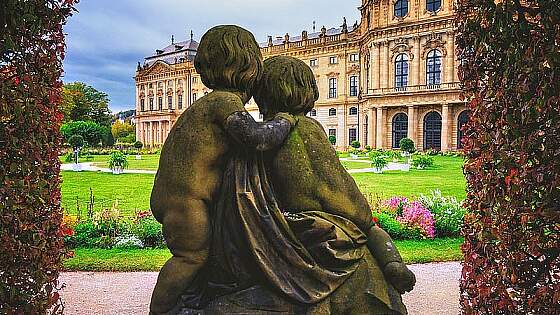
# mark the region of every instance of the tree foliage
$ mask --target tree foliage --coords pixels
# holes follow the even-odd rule
[[[461,63],[459,71],[465,97],[472,112],[471,120],[465,128],[466,138],[465,152],[468,158],[465,168],[468,184],[466,205],[468,209],[465,219],[463,252],[465,257],[461,282],[461,304],[465,314],[560,314],[560,49],[560,6],[557,0],[491,0],[459,0],[457,16],[458,28],[457,49]]]
[[[108,138],[112,138],[111,133],[108,127],[102,126],[92,121],[77,121],[64,124],[63,124],[61,128],[61,132],[63,135],[66,142],[74,135],[78,135],[82,136],[86,143],[90,146],[97,146],[101,144],[106,145],[110,145]]]
[[[120,120],[116,120],[113,124],[111,128],[111,131],[114,139],[115,139],[119,142],[129,143],[133,143],[135,140],[135,127],[131,124],[128,122],[121,123],[121,121]]]
[[[62,101],[60,105],[60,109],[64,116],[63,122],[82,121],[92,121],[103,126],[110,126],[112,118],[111,113],[108,107],[109,101],[108,95],[106,93],[99,91],[93,87],[81,82],[65,83],[62,93]]]
[[[63,244],[61,227],[62,213],[60,208],[59,167],[58,149],[61,139],[59,130],[62,116],[58,109],[60,101],[62,62],[64,55],[64,38],[62,26],[71,14],[74,0],[44,0],[40,1],[2,0],[0,4],[0,304],[0,314],[41,314],[62,312],[58,292],[58,273],[62,266]]]

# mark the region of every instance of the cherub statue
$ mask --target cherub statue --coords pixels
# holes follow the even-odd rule
[[[160,162],[153,189],[150,204],[154,216],[163,226],[164,237],[173,256],[163,266],[153,293],[150,308],[151,314],[164,314],[176,307],[180,296],[191,284],[197,274],[207,261],[211,240],[211,214],[216,202],[225,168],[233,147],[240,143],[255,150],[266,150],[282,144],[295,121],[287,114],[267,123],[256,123],[244,107],[251,97],[254,83],[260,78],[263,66],[259,47],[251,33],[237,26],[218,26],[209,30],[202,38],[194,62],[204,84],[214,91],[198,100],[181,115],[172,129],[162,149]]]

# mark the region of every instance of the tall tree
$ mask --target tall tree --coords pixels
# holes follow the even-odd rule
[[[79,121],[92,121],[107,127],[111,125],[111,113],[108,107],[109,101],[108,95],[82,82],[72,82],[64,85],[62,96],[62,102],[60,106],[60,110],[64,115],[64,122]]]

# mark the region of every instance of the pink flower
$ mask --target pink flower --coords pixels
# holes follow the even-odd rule
[[[397,220],[404,225],[414,228],[419,228],[425,236],[430,238],[434,238],[435,234],[434,220],[431,212],[424,207],[421,203],[417,201],[412,202],[404,205],[402,215],[397,217]]]

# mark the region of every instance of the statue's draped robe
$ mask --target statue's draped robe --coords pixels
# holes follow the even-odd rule
[[[284,212],[279,208],[260,153],[248,153],[238,153],[229,161],[212,219],[212,240],[210,256],[206,265],[187,292],[183,296],[184,306],[200,309],[217,297],[247,289],[256,285],[270,287],[298,305],[312,305],[323,301],[339,288],[359,268],[363,269],[359,279],[352,280],[356,287],[346,292],[346,297],[339,296],[339,301],[354,297],[353,289],[361,290],[397,313],[406,313],[399,294],[387,284],[377,264],[367,249],[367,238],[354,223],[343,217],[319,211],[310,211],[295,213]]]

